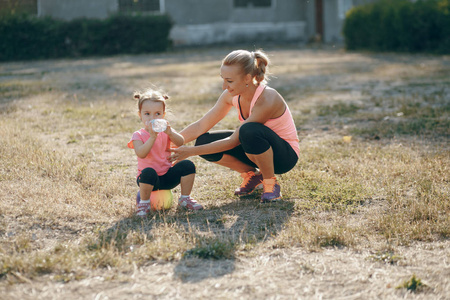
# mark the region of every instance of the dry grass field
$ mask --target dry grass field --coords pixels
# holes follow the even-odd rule
[[[279,177],[284,198],[280,203],[260,205],[257,197],[236,198],[232,192],[240,183],[240,175],[192,157],[198,171],[193,194],[207,209],[194,213],[173,209],[141,219],[134,217],[136,156],[126,145],[133,132],[141,127],[131,93],[152,86],[160,87],[170,95],[170,121],[173,128],[180,130],[210,109],[221,92],[220,61],[231,49],[221,48],[178,50],[163,54],[5,63],[0,65],[0,299],[383,299],[450,299],[450,57],[397,54],[348,53],[339,49],[300,49],[289,47],[266,49],[273,62],[271,85],[284,96],[294,116],[300,138],[301,158],[293,170]],[[234,112],[217,125],[218,129],[234,129],[238,123]]]

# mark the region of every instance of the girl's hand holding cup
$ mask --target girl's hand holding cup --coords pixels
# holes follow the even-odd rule
[[[157,134],[158,136],[158,132],[156,132],[153,128],[153,126],[152,121],[154,120],[149,120],[151,121],[146,121],[145,124],[146,127],[145,128],[150,135],[151,136],[156,138]]]
[[[153,131],[158,132],[163,132],[167,130],[168,126],[168,122],[164,119],[153,119],[152,121],[151,119],[151,124]]]

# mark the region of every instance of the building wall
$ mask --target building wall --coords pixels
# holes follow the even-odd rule
[[[323,12],[324,32],[323,41],[327,43],[338,42],[344,40],[341,33],[342,23],[338,15],[338,0],[325,0],[323,6]]]
[[[315,8],[315,0],[310,0],[312,1],[308,1],[304,2],[305,22],[306,26],[305,33],[306,38],[308,41],[312,39],[316,34],[316,26],[315,21],[316,23]]]
[[[230,22],[241,23],[247,23],[267,21],[268,22],[293,22],[304,21],[305,17],[305,13],[303,9],[303,3],[306,1],[300,0],[293,0],[289,1],[283,0],[272,0],[272,7],[260,7],[246,8],[232,7],[233,0],[229,0],[232,9],[229,18]]]
[[[232,8],[232,2],[228,0],[165,0],[165,10],[171,17],[176,25],[180,26],[204,24],[227,21]]]
[[[175,45],[201,45],[230,42],[287,41],[307,42],[316,36],[316,23],[315,0],[272,0],[272,7],[264,7],[242,8],[233,7],[233,0],[163,0],[165,13],[169,14],[175,23],[171,33],[171,37]],[[82,17],[91,18],[105,18],[118,11],[118,0],[37,0],[37,6],[38,16],[48,16],[68,20]],[[322,40],[327,43],[341,42],[343,37],[341,32],[344,20],[342,13],[342,4],[360,5],[377,0],[323,0],[323,33]]]
[[[170,14],[176,24],[183,25],[200,24],[220,22],[246,23],[263,22],[288,22],[303,21],[305,18],[304,3],[309,2],[302,0],[272,0],[273,4],[272,7],[255,7],[249,8],[233,7],[233,0],[165,0],[165,4],[166,12]]]
[[[118,8],[118,0],[44,0],[38,0],[38,16],[50,16],[65,20],[70,20],[83,17],[88,18],[100,18],[100,19],[108,17],[112,13],[117,12]]]
[[[171,37],[175,45],[204,45],[217,43],[238,42],[275,41],[286,42],[307,42],[316,35],[315,12],[315,0],[272,0],[272,7],[237,8],[233,6],[233,0],[164,0],[164,12],[170,15],[174,22],[174,26],[171,32]],[[51,16],[62,19],[69,20],[82,17],[91,18],[105,18],[118,11],[118,0],[37,0],[38,16]],[[323,0],[323,23],[324,31],[322,40],[327,43],[333,43],[342,41],[343,37],[341,32],[344,20],[340,11],[343,3],[359,5],[377,0]]]
[[[236,42],[271,41],[306,41],[305,29],[306,25],[305,19],[306,15],[305,7],[306,0],[272,0],[272,7],[237,8],[233,6],[233,0],[164,0],[164,12],[170,15],[175,23],[170,36],[175,45],[203,45],[219,43]],[[118,0],[38,0],[38,16],[48,16],[68,20],[82,17],[91,18],[105,18],[118,11]]]
[[[173,18],[175,25],[171,33],[171,37],[175,45],[193,45],[236,42],[278,41],[282,42],[291,41],[306,41],[305,29],[306,21],[305,0],[272,0],[272,7],[237,8],[233,6],[233,0],[222,0],[218,1],[206,0],[166,0],[166,12]]]

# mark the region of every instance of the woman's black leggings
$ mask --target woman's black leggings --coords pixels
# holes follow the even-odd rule
[[[276,174],[282,174],[288,172],[294,167],[298,160],[298,156],[289,143],[279,137],[276,133],[266,126],[260,123],[250,122],[242,125],[239,130],[239,135],[240,145],[232,149],[218,153],[203,155],[200,156],[210,162],[216,162],[222,159],[224,153],[236,158],[246,164],[256,168],[259,167],[247,157],[247,154],[257,155],[265,152],[271,147],[273,151],[273,161]],[[202,145],[226,138],[232,135],[235,131],[229,130],[208,132],[198,137],[196,141],[195,145]]]
[[[196,169],[194,163],[188,160],[183,160],[171,167],[165,175],[158,176],[156,172],[153,168],[145,168],[137,178],[138,187],[140,183],[150,184],[154,186],[153,190],[166,189],[172,189],[176,187],[180,183],[181,177],[196,173]]]

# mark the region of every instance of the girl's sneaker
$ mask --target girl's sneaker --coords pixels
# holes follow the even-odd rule
[[[241,177],[243,178],[243,182],[239,188],[235,190],[235,195],[239,196],[243,196],[251,194],[251,193],[257,189],[262,188],[262,181],[263,179],[262,174],[256,174],[252,171],[245,173],[241,173]]]
[[[196,211],[199,210],[203,210],[203,206],[200,204],[194,199],[189,196],[190,197],[180,197],[178,200],[178,206],[184,209],[192,210]]]
[[[264,190],[264,191],[261,197],[261,203],[267,203],[277,201],[281,199],[281,189],[275,177],[271,177],[273,178],[263,180]]]
[[[146,216],[150,211],[150,201],[147,202],[149,203],[144,203],[141,201],[137,204],[137,208],[136,215],[140,217],[146,217]]]

